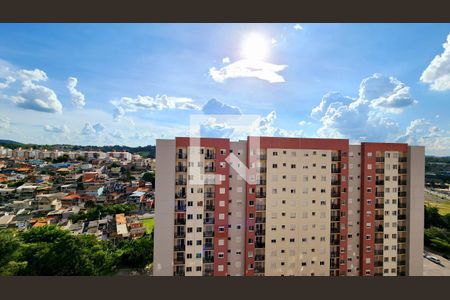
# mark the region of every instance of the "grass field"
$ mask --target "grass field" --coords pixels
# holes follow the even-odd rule
[[[436,196],[429,193],[425,192],[425,203],[428,205],[438,208],[439,212],[441,215],[445,215],[450,213],[450,201],[446,200],[444,200]]]
[[[155,223],[154,218],[151,218],[143,220],[143,223],[146,228],[146,232],[149,234],[151,234],[153,230],[154,224]]]

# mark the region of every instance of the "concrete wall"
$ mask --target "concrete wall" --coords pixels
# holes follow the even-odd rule
[[[155,198],[155,223],[154,232],[155,236],[154,259],[154,276],[173,276],[174,234],[174,218],[175,196],[175,140],[156,140],[156,166],[158,170],[155,180],[156,189]]]
[[[423,246],[424,224],[424,181],[425,159],[425,148],[421,146],[409,146],[408,153],[408,187],[407,198],[408,204],[407,209],[408,229],[408,252],[407,275],[412,276],[423,276]]]

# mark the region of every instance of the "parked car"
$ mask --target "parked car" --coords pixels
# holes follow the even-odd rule
[[[431,261],[438,264],[441,264],[441,261],[437,258],[433,256],[428,256],[427,258]]]

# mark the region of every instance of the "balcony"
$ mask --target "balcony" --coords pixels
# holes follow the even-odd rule
[[[330,232],[333,233],[340,233],[340,229],[336,227],[331,227]]]
[[[209,159],[212,160],[216,158],[215,153],[206,153],[205,155],[205,159]]]
[[[399,162],[407,162],[407,157],[399,157]]]
[[[176,185],[186,185],[187,184],[187,180],[185,179],[179,179],[177,180],[176,181]]]
[[[204,220],[204,224],[214,224],[214,218],[205,218]]]
[[[340,168],[332,168],[331,171],[331,173],[340,173],[341,172]]]
[[[384,204],[382,203],[376,203],[375,206],[376,209],[383,209],[384,208]]]
[[[331,221],[335,222],[339,222],[340,220],[340,216],[331,216]]]
[[[215,166],[207,166],[204,168],[205,172],[215,172],[216,170]]]
[[[264,211],[266,208],[267,207],[263,204],[257,204],[256,207],[256,211]]]
[[[204,237],[214,237],[214,231],[211,231],[207,230],[209,231],[204,231]]]
[[[266,185],[266,180],[258,179],[260,180],[257,180],[256,184],[259,185]]]
[[[384,174],[384,169],[376,169],[376,174]]]
[[[203,247],[205,251],[206,250],[213,250],[214,248],[214,247],[213,243],[205,243]]]
[[[385,158],[383,157],[376,157],[376,162],[380,162],[381,163],[385,162]]]
[[[212,256],[206,256],[203,258],[203,262],[206,263],[213,263],[214,261],[214,257]]]
[[[400,214],[402,215],[398,215],[398,220],[406,220],[406,215],[404,214]]]
[[[398,243],[406,243],[406,238],[404,237],[399,237],[397,240]]]
[[[185,258],[183,257],[176,257],[174,260],[174,264],[177,265],[186,263],[185,262]]]
[[[383,255],[383,250],[376,250],[375,249],[374,254],[378,256],[379,255]]]
[[[340,240],[338,239],[331,239],[330,242],[331,245],[339,245],[340,244]]]
[[[335,251],[331,251],[333,252],[330,252],[330,257],[333,258],[339,258],[340,254],[339,256],[339,252]]]
[[[174,276],[185,276],[185,271],[183,270],[178,270],[174,272]]]
[[[255,273],[264,273],[265,271],[264,266],[259,266],[254,268]]]
[[[375,267],[383,267],[383,262],[381,261],[375,261],[374,264]]]
[[[402,232],[406,231],[406,226],[398,226],[397,229],[397,231]]]
[[[331,156],[331,160],[334,161],[340,161],[341,159],[341,157],[339,156]]]
[[[265,247],[265,243],[263,242],[258,242],[258,240],[255,244],[255,248],[264,248]]]
[[[205,206],[205,211],[214,211],[215,210],[215,206],[213,205],[208,204],[208,205]]]
[[[375,244],[383,244],[384,240],[383,238],[376,238],[375,240]]]
[[[399,266],[405,266],[406,265],[406,261],[404,260],[400,260],[402,261],[398,261],[397,264]]]
[[[375,215],[375,220],[383,220],[384,219],[384,215]]]
[[[178,172],[186,172],[187,170],[187,166],[183,166],[179,165],[175,167],[175,171]]]
[[[256,217],[255,222],[256,223],[265,223],[266,218],[264,217]]]
[[[407,204],[405,203],[400,202],[399,204],[398,202],[398,208],[406,208],[407,206]]]
[[[256,198],[265,198],[266,197],[266,193],[264,192],[257,192],[256,194]]]
[[[376,180],[376,185],[384,185],[384,180]]]
[[[179,192],[175,194],[175,199],[186,198],[186,193],[183,193]]]
[[[185,219],[177,218],[175,220],[175,225],[185,225],[186,221]]]
[[[376,192],[376,197],[384,197],[384,192]]]
[[[214,270],[212,269],[204,269],[203,271],[203,275],[206,276],[213,276],[214,274]]]
[[[210,192],[208,191],[204,193],[204,197],[207,198],[214,198],[215,194],[214,192]]]
[[[333,185],[340,185],[341,183],[341,181],[339,180],[332,180],[331,183]]]
[[[175,211],[179,212],[183,212],[186,211],[186,206],[184,205],[179,205],[175,206]]]
[[[332,202],[331,207],[331,209],[339,210],[340,208],[340,204],[333,204]]]
[[[339,264],[335,264],[334,263],[330,264],[330,269],[339,269]]]
[[[265,259],[265,255],[255,255],[255,261],[264,261]]]
[[[397,273],[399,277],[400,276],[406,276],[406,272],[402,271]]]
[[[398,193],[398,197],[406,197],[406,193],[407,195],[406,191],[401,191],[399,192]]]
[[[265,154],[259,154],[258,156],[257,154],[257,159],[262,160],[266,160],[267,159],[267,155]]]
[[[336,197],[334,198],[339,197],[340,197],[340,193],[335,191],[332,191],[331,193],[331,197]]]
[[[375,231],[376,232],[383,232],[384,231],[384,227],[380,225],[378,226],[376,226]]]
[[[265,167],[258,167],[257,170],[258,173],[265,173],[267,168]]]
[[[255,235],[260,236],[264,236],[265,234],[265,230],[263,229],[258,229],[260,230],[256,230]]]
[[[398,185],[407,185],[407,180],[399,180],[398,183]]]
[[[407,169],[399,169],[398,172],[398,174],[407,174]]]
[[[177,238],[184,238],[186,234],[184,231],[178,231],[180,232],[175,232],[174,237]]]
[[[177,156],[178,159],[187,159],[187,153],[178,153]]]
[[[180,245],[175,245],[174,247],[174,251],[180,252],[185,251],[185,245],[183,244],[178,244]]]
[[[397,249],[397,254],[406,254],[406,249]]]

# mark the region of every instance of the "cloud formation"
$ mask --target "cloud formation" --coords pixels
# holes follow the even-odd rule
[[[427,67],[422,74],[420,78],[421,81],[429,85],[431,90],[438,91],[445,91],[450,90],[450,33],[447,37],[447,41],[443,44],[444,52],[436,56]]]
[[[296,30],[302,30],[303,28],[300,24],[296,24],[292,27]]]
[[[91,123],[87,122],[83,127],[81,131],[81,134],[85,136],[96,136],[102,133],[105,128],[105,126],[101,123],[97,123],[93,125]]]
[[[9,129],[10,127],[10,119],[6,117],[0,117],[0,129]]]
[[[222,83],[229,79],[242,78],[255,78],[266,81],[270,83],[280,83],[285,81],[283,77],[278,73],[286,69],[287,65],[278,65],[262,61],[252,60],[243,59],[227,65],[219,69],[213,67],[209,69],[209,74],[213,80],[217,82]]]
[[[241,113],[240,109],[236,106],[234,106],[228,105],[213,98],[213,99],[209,100],[202,108],[203,113],[208,114],[225,114],[236,115],[240,115]]]
[[[79,91],[76,88],[78,82],[77,78],[73,77],[68,77],[67,87],[71,96],[71,100],[74,105],[78,108],[83,108],[86,104],[85,100],[85,96]]]
[[[69,128],[65,125],[45,125],[44,127],[44,131],[48,132],[57,133],[68,133],[70,132]]]
[[[17,96],[12,96],[11,99],[17,106],[27,109],[51,113],[62,113],[62,104],[58,99],[54,91],[44,86],[36,84],[29,80],[27,80],[22,82],[22,88],[18,92]]]

